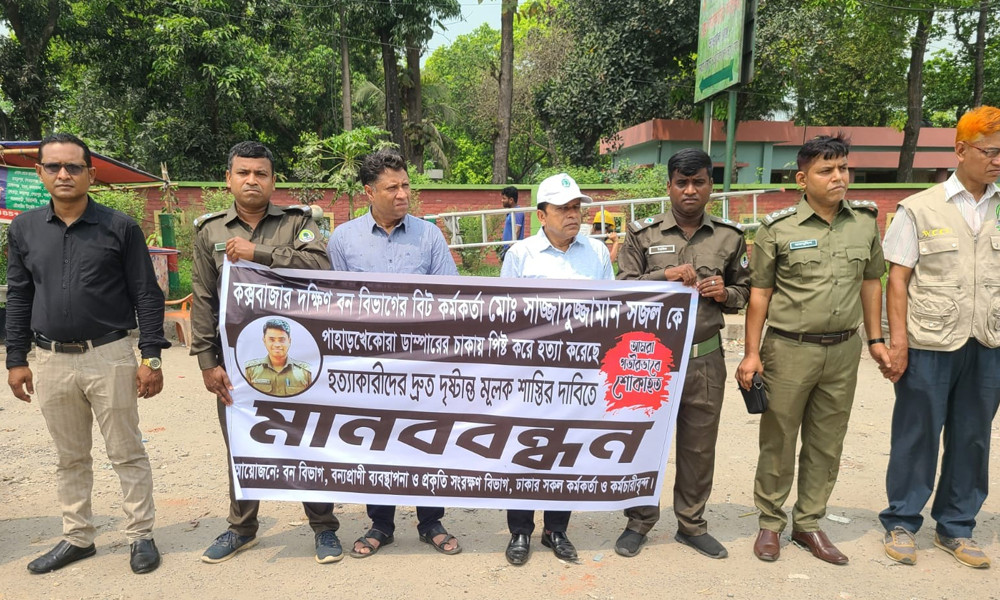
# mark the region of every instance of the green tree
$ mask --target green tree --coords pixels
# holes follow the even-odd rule
[[[359,179],[359,171],[361,160],[365,155],[384,147],[394,146],[393,142],[387,141],[388,131],[372,126],[358,127],[327,138],[320,139],[314,133],[304,133],[295,151],[299,157],[295,168],[300,176],[311,181],[325,181],[336,188],[335,200],[346,193],[349,206],[349,215],[354,215],[354,197],[363,193],[363,187]]]
[[[599,2],[588,0],[566,0],[555,17],[564,20],[575,42],[557,76],[548,81],[536,94],[535,108],[545,128],[570,160],[582,164],[594,164],[597,159],[597,142],[624,127],[669,113],[673,105],[667,79],[682,67],[677,58],[690,57],[695,50],[699,4],[698,0],[610,0]]]
[[[9,32],[0,38],[0,99],[8,102],[0,102],[0,133],[4,139],[28,138],[36,140],[41,138],[43,127],[48,119],[56,92],[56,66],[52,63],[49,52],[50,43],[69,22],[66,16],[67,4],[64,0],[28,1],[20,0],[1,0],[0,5],[0,24],[9,28]]]

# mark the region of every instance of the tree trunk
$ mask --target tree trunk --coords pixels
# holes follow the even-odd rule
[[[911,56],[907,80],[908,85],[907,100],[907,119],[904,129],[904,136],[903,143],[901,148],[896,181],[900,183],[912,182],[913,166],[917,142],[923,117],[922,110],[923,89],[922,82],[922,74],[925,54],[934,13],[930,11],[920,13],[918,17],[917,28],[911,44]]]
[[[981,0],[976,35],[974,57],[974,86],[972,102],[972,106],[976,107],[981,105],[983,100],[984,84],[984,57],[986,41],[986,31],[988,15],[987,11],[989,4],[989,0]]]
[[[504,0],[502,7],[501,24],[501,41],[498,115],[494,145],[494,153],[492,183],[497,184],[503,184],[507,182],[509,148],[511,133],[511,122],[513,87],[513,25],[514,15],[517,9],[517,0]]]
[[[424,137],[421,130],[423,121],[422,110],[422,93],[420,69],[420,63],[421,51],[419,42],[414,35],[408,34],[406,40],[406,60],[409,79],[409,85],[405,93],[406,115],[406,125],[407,157],[419,173],[424,173]]]
[[[344,131],[349,131],[353,129],[352,120],[352,102],[351,79],[349,56],[348,43],[346,35],[346,10],[343,4],[339,7],[340,27],[341,32],[340,39],[341,61],[342,95],[342,104],[343,126]]]
[[[387,26],[379,30],[379,40],[381,47],[382,58],[385,80],[385,94],[386,128],[390,133],[393,141],[402,151],[404,143],[400,101],[400,91],[397,61],[394,47],[392,43],[392,29]]]

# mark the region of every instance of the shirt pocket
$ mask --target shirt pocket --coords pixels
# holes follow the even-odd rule
[[[653,273],[662,272],[664,269],[676,267],[680,264],[680,258],[678,252],[663,252],[654,254],[647,254],[647,273]]]
[[[250,380],[252,387],[261,392],[271,395],[274,391],[274,382],[269,378],[259,376]]]
[[[908,330],[919,344],[931,346],[946,346],[954,341],[959,312],[958,304],[952,299],[940,296],[932,298],[916,298],[911,301],[907,314]]]
[[[727,254],[723,252],[704,250],[696,253],[694,257],[694,266],[700,280],[712,276],[724,276]]]
[[[952,235],[918,240],[919,259],[917,265],[921,272],[920,282],[922,286],[958,286],[960,273],[958,239]]]
[[[863,278],[864,272],[868,264],[871,254],[870,248],[861,246],[846,248],[847,268],[847,275],[855,280],[859,280]]]
[[[822,254],[819,249],[804,249],[790,251],[788,255],[789,268],[792,276],[798,279],[805,281],[817,280],[822,276],[821,267],[823,259]]]

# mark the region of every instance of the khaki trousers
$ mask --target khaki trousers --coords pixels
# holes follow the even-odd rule
[[[787,524],[787,516],[782,507],[790,492],[795,473],[796,445],[801,430],[801,448],[798,455],[798,478],[797,497],[792,514],[794,531],[811,532],[819,530],[819,520],[825,516],[828,501],[838,477],[840,459],[855,392],[862,341],[857,335],[844,343],[828,346],[790,340],[768,333],[762,343],[761,354],[764,370],[762,374],[769,400],[768,410],[762,415],[759,432],[759,453],[754,490],[755,504],[760,509],[759,528],[782,532]]]
[[[673,492],[673,505],[678,524],[678,531],[685,535],[695,536],[707,533],[708,527],[703,515],[713,484],[716,444],[724,395],[726,372],[724,356],[721,350],[704,356],[690,359],[677,418],[675,438],[675,454],[676,474]],[[627,528],[644,535],[648,533],[660,518],[659,506],[642,506],[625,509],[624,514],[628,519]]]
[[[91,500],[93,484],[92,425],[95,417],[105,442],[107,455],[119,479],[124,496],[122,508],[126,516],[125,530],[128,541],[152,538],[155,511],[152,495],[152,474],[139,429],[136,381],[137,363],[130,336],[92,349],[82,354],[56,353],[40,348],[36,349],[35,378],[38,403],[57,451],[57,496],[62,508],[64,540],[76,546],[85,547],[93,543],[96,533],[92,520]]]

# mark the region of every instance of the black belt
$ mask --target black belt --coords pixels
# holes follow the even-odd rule
[[[35,342],[38,347],[58,353],[66,353],[81,354],[86,352],[90,348],[98,347],[121,339],[128,335],[128,331],[124,330],[116,330],[92,340],[86,341],[61,342],[49,339],[41,334],[35,333]]]
[[[771,327],[770,329],[773,333],[782,337],[797,341],[825,345],[835,345],[847,341],[857,333],[857,329],[831,333],[816,334],[794,333]]]

